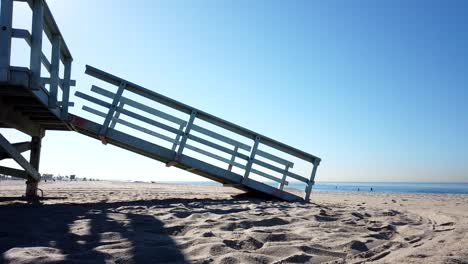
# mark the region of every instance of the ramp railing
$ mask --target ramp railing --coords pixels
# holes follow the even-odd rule
[[[83,110],[105,119],[98,137],[106,144],[106,134],[109,129],[115,129],[116,123],[165,141],[172,144],[172,150],[176,153],[173,161],[166,164],[170,166],[178,162],[183,153],[187,149],[221,162],[227,165],[226,170],[230,171],[235,167],[243,170],[243,181],[248,180],[252,173],[271,181],[278,183],[278,188],[282,191],[290,178],[306,184],[304,199],[308,201],[314,181],[317,168],[320,162],[320,158],[234,124],[190,106],[177,101],[93,67],[86,65],[86,74],[105,82],[118,87],[115,93],[97,86],[93,85],[90,90],[100,97],[108,98],[110,102],[76,91],[76,96],[108,110],[106,112],[100,111],[84,104]],[[309,175],[299,175],[288,170],[294,167],[294,163],[278,156],[259,149],[260,144],[270,147],[280,152],[288,154],[312,164],[312,170]],[[189,115],[188,120],[183,119],[142,103],[132,99],[139,96],[151,100],[159,104]],[[247,144],[235,139],[193,123],[199,119],[250,140],[252,144]],[[263,171],[252,168],[254,164],[280,174],[281,179]],[[160,133],[148,128],[148,125],[162,130],[167,133]],[[128,117],[146,125],[145,126],[136,124],[128,121]],[[213,150],[230,155],[230,159],[213,152]],[[226,147],[213,141],[219,141],[232,147]],[[279,164],[285,167],[276,166],[264,160]],[[194,131],[203,136],[194,135]],[[196,143],[199,147],[192,144]]]
[[[47,106],[64,120],[68,115],[68,107],[73,104],[69,102],[70,87],[75,85],[75,81],[71,80],[71,68],[73,59],[69,50],[47,4],[44,0],[1,0],[0,47],[3,47],[0,51],[0,82],[10,82],[11,71],[15,67],[11,67],[11,58],[12,38],[24,39],[31,49],[30,52],[29,70],[31,77],[28,84],[34,90],[45,89],[45,85],[49,85]],[[32,11],[32,31],[21,29],[13,28],[13,11],[15,2],[27,2]],[[52,45],[51,56],[50,61],[43,52],[43,31]],[[47,71],[50,77],[41,77],[41,64]],[[60,78],[60,61],[64,64],[63,78]],[[62,97],[59,102],[58,88],[60,87],[62,91]]]

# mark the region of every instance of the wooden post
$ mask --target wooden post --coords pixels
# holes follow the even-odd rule
[[[318,159],[317,158],[314,162],[312,171],[310,179],[307,184],[305,192],[305,196],[304,199],[306,202],[309,201],[311,192],[312,190],[312,186],[314,185],[315,181],[314,182],[317,169],[320,163],[320,160]]]
[[[256,152],[258,148],[259,143],[261,139],[259,136],[256,136],[254,145],[253,146],[250,157],[246,165],[245,170],[244,176],[242,180],[243,181],[247,180],[248,178],[252,167],[253,161],[255,158]]]
[[[107,144],[106,134],[107,134],[108,127],[112,119],[117,108],[117,106],[124,91],[127,83],[123,82],[119,85],[119,87],[113,99],[112,105],[111,106],[102,126],[100,131],[99,136],[100,139],[103,144]]]
[[[188,136],[190,132],[197,114],[197,112],[196,110],[192,110],[191,115],[186,127],[179,146],[176,157],[176,161],[178,161],[185,147],[186,141],[187,143]]]
[[[285,172],[282,177],[282,180],[279,186],[279,189],[282,190],[283,190],[284,186],[286,181],[287,173],[290,167],[290,164],[287,164],[285,168]]]
[[[174,151],[176,150],[178,143],[179,145],[179,141],[181,137],[181,136],[182,135],[178,134],[175,139],[175,143],[174,141],[172,148],[170,148]],[[182,123],[179,127],[179,131],[183,131],[184,127],[185,127],[185,123]]]
[[[232,171],[234,160],[235,162],[236,155],[238,151],[238,148],[240,147],[236,146],[235,146],[233,155],[232,155],[229,166],[228,167],[228,171]]]
[[[57,106],[57,99],[59,83],[60,79],[59,77],[60,59],[60,51],[61,37],[58,35],[53,35],[52,40],[52,49],[51,60],[50,79],[49,102],[48,106],[53,109],[58,107]]]
[[[41,83],[41,67],[42,45],[42,41],[44,18],[44,5],[43,0],[33,0],[33,8],[32,27],[31,42],[30,65],[30,69],[32,74],[31,79],[31,89],[40,89]]]
[[[115,114],[114,119],[113,117],[109,127],[112,129],[114,129],[117,123],[117,120],[120,116],[120,111],[117,111]],[[123,109],[125,105],[126,104],[122,101],[121,100],[118,106],[119,110],[121,108]]]
[[[30,162],[31,166],[37,171],[39,171],[40,158],[41,150],[42,135],[38,135],[40,136],[33,136],[31,141]],[[38,188],[39,180],[33,178],[29,176],[27,179],[26,184],[26,198],[30,199],[34,199],[37,198],[37,192]]]
[[[71,72],[72,60],[71,58],[67,58],[64,64],[64,80],[62,98],[62,106],[61,119],[65,121],[68,117],[68,112],[69,104],[68,106],[69,100],[70,91],[71,83],[70,85],[71,79]]]
[[[0,82],[5,82],[9,81],[9,75],[10,69],[9,71],[11,56],[12,21],[13,9],[13,0],[1,0],[1,8],[0,13],[1,17],[0,26],[0,48],[1,46],[0,53]]]

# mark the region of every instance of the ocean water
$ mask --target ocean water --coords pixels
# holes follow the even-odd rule
[[[318,182],[313,186],[313,191],[351,192],[370,192],[372,187],[372,192],[401,193],[439,193],[462,194],[468,194],[468,183],[423,183],[401,182]],[[200,182],[171,182],[171,183],[203,185],[218,185],[220,184],[212,181],[202,181]],[[304,190],[305,186],[303,183],[295,182],[291,182],[288,187],[297,189]],[[274,186],[277,184],[272,182],[264,182],[270,185]]]
[[[372,187],[372,192],[415,193],[440,193],[463,194],[468,194],[468,183],[425,183],[397,182],[393,183],[385,182],[317,182],[313,188],[316,191],[326,191],[349,192],[370,192]],[[292,183],[289,187],[303,189],[302,184]]]

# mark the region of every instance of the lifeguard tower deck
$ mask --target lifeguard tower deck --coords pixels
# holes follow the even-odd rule
[[[105,144],[111,144],[184,170],[197,174],[228,186],[235,187],[246,191],[260,193],[287,201],[308,201],[310,196],[320,158],[177,101],[124,79],[90,66],[86,66],[86,74],[113,88],[107,89],[94,85],[90,88],[93,95],[77,91],[75,97],[85,104],[82,109],[96,118],[85,118],[69,113],[69,107],[74,106],[69,101],[71,87],[75,86],[75,81],[71,80],[72,57],[45,0],[30,0],[26,1],[32,10],[32,32],[12,28],[13,0],[1,0],[0,51],[0,127],[16,129],[31,136],[31,142],[11,143],[0,133],[0,160],[8,158],[14,159],[23,170],[0,166],[0,173],[26,179],[26,198],[37,198],[38,184],[40,180],[39,165],[42,139],[46,130],[75,131],[99,140]],[[29,67],[11,67],[11,54],[12,38],[24,39],[31,47]],[[291,179],[304,183],[305,189],[303,198],[284,189]],[[52,45],[50,61],[42,50],[43,31]],[[300,160],[310,165],[308,169],[301,169],[301,173],[293,172],[294,164],[289,157]],[[29,162],[20,152],[31,150]],[[47,72],[41,72],[41,64]],[[59,74],[62,65],[64,74]]]

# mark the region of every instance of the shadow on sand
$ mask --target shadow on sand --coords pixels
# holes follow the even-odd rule
[[[109,260],[119,263],[183,263],[187,262],[184,256],[168,233],[163,222],[151,215],[135,213],[134,207],[150,206],[163,207],[170,206],[171,201],[164,200],[99,203],[74,204],[30,205],[19,203],[0,206],[0,263],[8,262],[3,253],[13,248],[35,248],[43,252],[36,252],[42,259],[47,254],[59,252],[61,257],[57,259],[43,259],[39,262],[54,262],[54,261],[70,263],[104,263]],[[35,263],[40,259],[31,259],[31,263]],[[132,210],[124,209],[131,206]],[[57,249],[51,253],[50,249]]]

